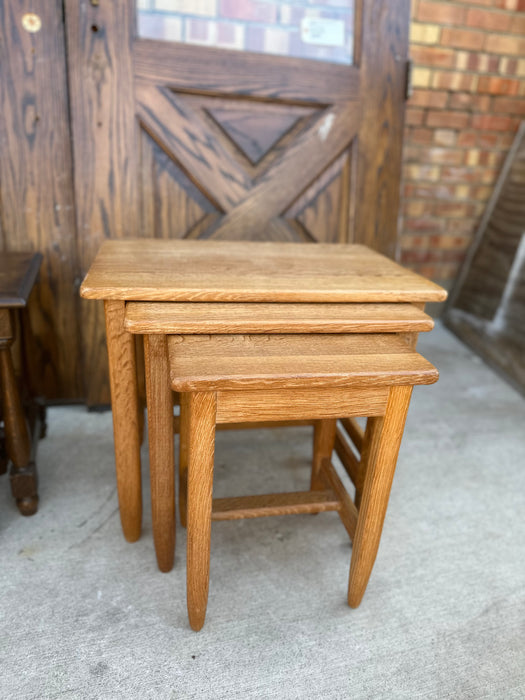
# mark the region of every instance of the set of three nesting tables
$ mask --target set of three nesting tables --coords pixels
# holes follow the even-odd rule
[[[175,484],[173,450],[173,389],[181,392],[180,486],[179,501],[183,525],[188,519],[188,608],[193,629],[201,629],[207,598],[210,520],[337,510],[354,543],[348,599],[353,608],[360,603],[375,559],[412,386],[437,381],[437,370],[414,351],[419,332],[431,330],[433,322],[424,312],[425,303],[445,300],[445,290],[362,245],[302,244],[266,242],[170,241],[141,239],[104,242],[80,289],[84,299],[104,299],[120,516],[125,539],[135,541],[140,536],[142,512],[140,449],[142,408],[138,386],[135,336],[144,336],[154,541],[160,570],[172,568],[175,542]],[[293,420],[311,419],[315,427],[312,478],[309,492],[212,500],[214,423],[281,421],[289,416]],[[345,467],[357,488],[352,501],[330,462],[338,417],[349,423],[360,458],[351,457]],[[369,418],[364,435],[352,420],[356,415]]]

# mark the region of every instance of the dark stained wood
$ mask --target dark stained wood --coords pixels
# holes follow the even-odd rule
[[[134,45],[134,63],[137,77],[150,83],[163,84],[170,88],[214,94],[220,93],[245,98],[255,96],[260,99],[279,99],[291,103],[300,101],[330,104],[336,95],[345,100],[357,98],[360,78],[358,70],[353,67],[306,60],[200,47],[171,42],[140,39]],[[408,28],[408,14],[406,18]]]
[[[139,212],[136,130],[132,62],[132,42],[134,31],[134,1],[126,0],[93,4],[87,0],[64,0],[68,52],[68,68],[75,171],[75,195],[78,232],[78,255],[82,276],[87,271],[101,242],[106,238],[118,238],[138,235]],[[81,303],[82,346],[84,351],[83,375],[86,379],[84,393],[89,404],[108,404],[109,388],[102,305]]]
[[[0,256],[0,307],[7,307],[11,308],[20,307],[25,307],[39,271],[42,260],[42,255],[30,253],[11,253]]]
[[[41,368],[39,382],[41,390],[49,398],[80,398],[83,394],[80,378],[81,354],[77,321],[78,297],[76,283],[78,275],[76,252],[76,232],[68,108],[62,1],[58,0],[4,0],[0,5],[0,139],[1,148],[0,169],[0,248],[6,251],[40,251],[44,257],[39,280],[29,306],[35,338],[35,363]],[[38,14],[42,21],[42,29],[34,34],[24,31],[21,21],[22,15],[29,11]]]
[[[358,9],[358,19],[362,21],[362,32],[359,37],[360,93],[362,112],[358,138],[358,153],[355,228],[353,240],[381,251],[391,257],[395,256],[397,233],[397,214],[399,207],[402,140],[404,121],[404,103],[406,64],[408,53],[408,39],[410,0],[363,0]]]
[[[469,345],[519,390],[525,394],[525,163],[525,122],[523,122],[517,134],[456,284],[444,317],[447,326]]]

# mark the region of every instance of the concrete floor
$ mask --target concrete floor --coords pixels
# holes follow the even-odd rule
[[[0,689],[1,699],[126,698],[389,698],[525,698],[525,437],[525,401],[440,326],[421,339],[419,349],[442,370],[439,384],[415,389],[377,562],[361,608],[350,611],[345,600],[351,546],[335,513],[214,524],[210,598],[206,625],[198,635],[188,628],[185,606],[185,532],[179,527],[175,570],[166,575],[157,572],[153,552],[146,468],[144,531],[139,543],[127,544],[121,535],[115,488],[110,414],[90,414],[78,406],[50,410],[48,437],[39,445],[40,511],[32,518],[21,518],[11,500],[6,476],[0,479]],[[220,433],[217,440],[216,496],[304,488],[308,481],[311,441],[310,428]]]

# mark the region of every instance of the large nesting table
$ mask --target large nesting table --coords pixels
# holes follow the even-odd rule
[[[140,408],[134,338],[132,333],[156,333],[163,344],[162,335],[203,332],[203,319],[210,333],[286,333],[397,332],[414,346],[419,330],[430,330],[422,312],[425,303],[445,300],[447,294],[442,288],[364,246],[348,244],[314,244],[139,239],[106,241],[102,246],[81,287],[81,297],[104,300],[114,429],[116,470],[121,522],[126,539],[133,542],[140,536],[142,512],[140,450]],[[154,329],[141,325],[147,315],[155,320]],[[405,313],[409,307],[421,312],[420,317]],[[362,310],[373,311],[374,324],[370,324],[370,314]],[[199,324],[192,323],[192,311]]]

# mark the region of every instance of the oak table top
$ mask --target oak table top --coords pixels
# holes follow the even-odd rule
[[[177,240],[130,239],[126,240],[108,240],[101,247],[81,287],[80,293],[83,298],[130,301],[273,302],[405,302],[419,303],[443,301],[447,296],[444,289],[365,246],[353,244],[322,244]]]

